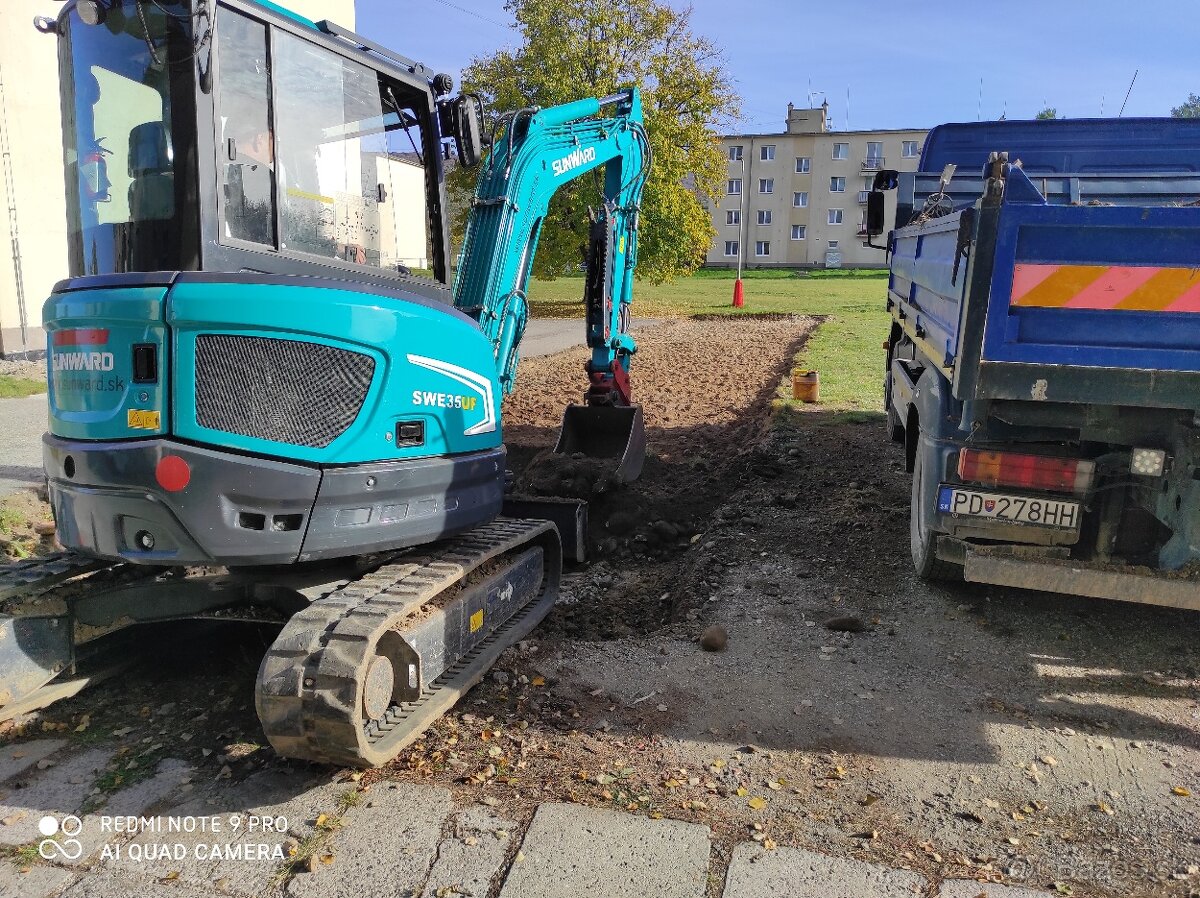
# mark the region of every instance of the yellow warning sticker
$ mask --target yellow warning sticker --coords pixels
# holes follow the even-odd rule
[[[470,618],[470,632],[473,633],[481,629],[484,623],[484,612],[482,609],[473,613]]]
[[[129,409],[127,413],[127,427],[134,429],[155,430],[160,429],[160,412],[156,410],[149,410]]]

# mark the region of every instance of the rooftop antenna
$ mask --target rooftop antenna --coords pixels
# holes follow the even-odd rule
[[[811,76],[808,79],[808,109],[813,109],[813,93],[811,85]]]
[[[981,76],[980,80],[977,107],[977,121],[981,120],[982,99],[983,87],[983,79]]]
[[[1135,69],[1135,72],[1131,81],[1120,110],[1118,114],[1119,119],[1123,114],[1124,109],[1127,102],[1140,69]]]
[[[1102,118],[1104,114],[1104,104],[1105,98],[1103,94],[1100,103],[1100,117]]]
[[[847,85],[846,94],[846,101],[845,130],[850,131],[850,89]]]

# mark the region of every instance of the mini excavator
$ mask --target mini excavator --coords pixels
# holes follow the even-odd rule
[[[245,0],[68,0],[57,17],[36,19],[37,30],[57,36],[60,60],[70,274],[45,303],[50,411],[43,458],[58,537],[67,552],[0,568],[0,717],[39,707],[87,685],[104,654],[98,647],[146,622],[221,616],[282,624],[259,669],[255,703],[266,737],[281,755],[362,767],[384,763],[421,733],[545,616],[557,597],[565,531],[545,516],[514,514],[508,505],[500,401],[514,386],[528,310],[526,289],[548,204],[560,185],[594,171],[604,199],[590,215],[584,291],[587,361],[582,403],[566,409],[557,450],[609,458],[619,481],[639,476],[645,446],[641,410],[632,400],[629,371],[636,345],[628,330],[642,192],[651,158],[638,90],[500,115],[486,140],[481,102],[469,93],[452,97],[452,79],[327,21],[314,23],[270,3]],[[445,170],[452,153],[479,173],[452,288]]]

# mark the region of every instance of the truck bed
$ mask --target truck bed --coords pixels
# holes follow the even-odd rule
[[[1200,205],[1051,205],[1022,171],[1012,170],[1003,203],[988,205],[984,200],[940,218],[899,229],[894,234],[889,294],[894,316],[952,382],[958,399],[1002,399],[1139,405],[1200,409]]]

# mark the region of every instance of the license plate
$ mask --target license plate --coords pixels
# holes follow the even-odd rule
[[[938,500],[938,511],[955,515],[994,519],[1003,521],[1069,529],[1077,529],[1080,524],[1081,511],[1079,502],[992,493],[946,486],[940,486]]]

